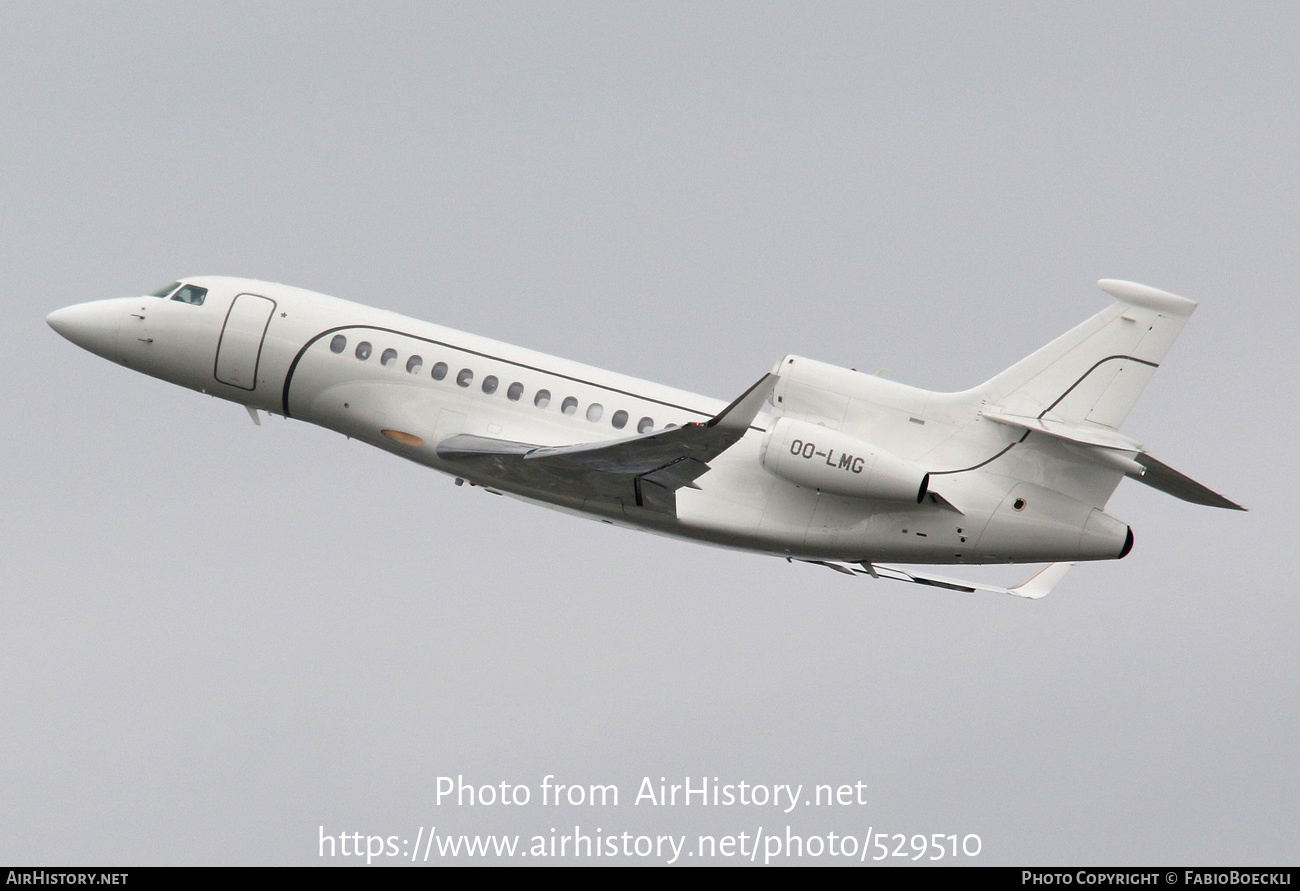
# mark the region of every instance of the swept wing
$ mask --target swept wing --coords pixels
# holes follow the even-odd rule
[[[709,469],[709,462],[742,438],[777,382],[777,375],[767,374],[716,416],[706,422],[694,423],[617,440],[561,446],[546,446],[465,434],[453,436],[437,445],[437,456],[528,486],[547,489],[559,488],[588,497],[605,497],[676,516],[676,491],[683,487],[698,488],[694,481]]]

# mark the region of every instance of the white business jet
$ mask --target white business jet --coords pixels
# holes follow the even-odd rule
[[[1117,430],[1197,305],[1188,299],[1133,283],[1104,279],[1099,286],[1117,302],[978,387],[957,393],[930,392],[791,354],[730,404],[297,288],[240,278],[198,277],[175,282],[149,295],[84,303],[52,312],[46,320],[58,333],[90,352],[147,374],[243,405],[257,422],[259,410],[317,424],[488,489],[623,525],[822,565],[847,574],[893,579],[962,591],[987,590],[1034,598],[1047,594],[1074,561],[1123,558],[1134,545],[1132,529],[1103,511],[1108,499],[1126,475],[1189,502],[1239,510],[1243,508],[1165,465]],[[1010,589],[915,572],[891,564],[1049,563],[1026,581]]]

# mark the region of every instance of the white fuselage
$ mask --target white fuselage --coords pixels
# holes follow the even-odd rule
[[[1126,547],[1127,527],[1101,512],[1123,471],[1096,467],[1082,476],[1069,470],[1077,460],[1067,446],[985,418],[980,393],[932,393],[793,356],[781,359],[771,410],[758,415],[743,438],[714,459],[695,485],[677,490],[676,517],[558,486],[521,485],[518,480],[438,456],[438,444],[461,434],[551,446],[612,441],[673,425],[706,422],[727,406],[724,402],[289,286],[236,278],[202,277],[183,280],[207,292],[201,305],[154,297],[127,297],[82,304],[51,314],[50,325],[80,346],[130,368],[256,409],[314,423],[481,486],[614,522],[722,545],[805,559],[930,563],[1019,562],[1116,558]],[[765,466],[765,448],[791,448],[768,435],[786,417],[850,442],[865,441],[932,474],[925,503],[838,494],[779,475]]]

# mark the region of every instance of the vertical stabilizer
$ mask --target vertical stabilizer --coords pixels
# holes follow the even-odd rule
[[[990,404],[1009,414],[1063,421],[1073,424],[1118,430],[1197,305],[1191,300],[1131,282],[1104,279],[1097,284],[1118,301],[979,387]]]

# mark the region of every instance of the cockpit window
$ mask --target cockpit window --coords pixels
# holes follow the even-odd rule
[[[180,302],[198,306],[203,304],[205,297],[207,293],[207,289],[198,287],[191,285],[186,285],[176,292],[176,294],[170,299]]]
[[[180,284],[180,282],[174,282],[153,292],[150,292],[149,296],[164,298],[168,297]]]

